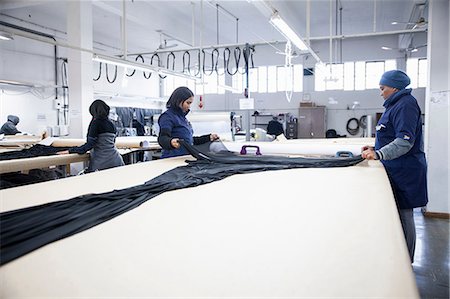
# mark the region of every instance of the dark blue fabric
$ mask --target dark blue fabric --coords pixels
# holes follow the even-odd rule
[[[411,94],[411,89],[406,89],[395,93],[384,102],[385,111],[377,124],[377,129],[375,145],[376,150],[380,149],[393,141],[394,139],[399,138],[406,140],[413,145],[410,151],[396,159],[381,161],[385,167],[392,186],[397,204],[400,209],[406,209],[424,206],[428,203],[426,175],[427,169],[425,155],[423,149],[422,125],[421,112],[416,100]]]
[[[171,138],[176,138],[185,140],[188,144],[193,144],[193,131],[192,127],[190,123],[186,117],[187,113],[184,113],[180,108],[176,107],[171,107],[160,116],[158,120],[158,123],[161,131],[165,129],[171,131]],[[188,153],[184,147],[180,147],[179,149],[163,149],[162,152],[161,158],[173,157],[178,156],[187,155]]]

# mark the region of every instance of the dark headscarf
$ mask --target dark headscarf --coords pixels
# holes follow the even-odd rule
[[[110,108],[104,101],[97,99],[90,105],[89,110],[90,114],[95,118],[107,118],[109,114]]]
[[[168,108],[172,107],[173,108],[177,107],[179,108],[181,103],[182,103],[191,97],[195,95],[193,93],[189,88],[185,87],[178,87],[178,88],[174,90],[166,104],[167,109]]]
[[[19,122],[19,117],[14,115],[8,115],[7,117],[7,121],[9,121],[13,123],[15,125],[17,125]]]

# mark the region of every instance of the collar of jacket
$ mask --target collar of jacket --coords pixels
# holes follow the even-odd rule
[[[412,90],[413,89],[403,89],[393,94],[384,102],[383,106],[386,108],[396,103],[403,95],[407,95],[411,94]]]
[[[167,108],[171,110],[176,114],[177,114],[181,116],[185,116],[191,111],[189,110],[186,112],[184,112],[181,108],[177,107],[169,107],[171,108]]]

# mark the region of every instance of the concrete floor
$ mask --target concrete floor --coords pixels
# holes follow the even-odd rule
[[[420,209],[416,209],[414,215],[417,235],[415,256],[413,268],[421,298],[449,298],[449,270],[450,266],[449,259],[449,240],[450,220],[436,218],[424,217]]]

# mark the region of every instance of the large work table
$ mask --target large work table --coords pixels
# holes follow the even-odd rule
[[[118,217],[78,234],[50,244],[0,267],[0,298],[63,298],[204,297],[256,297],[279,298],[283,297],[398,298],[419,298],[394,200],[384,168],[377,160],[352,167],[297,169],[235,175],[217,182],[192,188],[167,192]],[[7,189],[0,191],[1,212],[65,199],[94,192],[98,193],[140,184],[173,168],[185,164],[186,156],[134,164],[70,178]]]
[[[62,165],[70,165],[71,163],[82,162],[87,162],[89,158],[89,153],[85,154],[72,154],[62,155],[40,156],[31,158],[6,160],[0,161],[0,174],[19,171],[27,171],[32,169],[52,167]],[[116,145],[119,150],[120,154],[127,154],[139,150],[144,150],[157,151],[161,149],[155,138],[157,137],[148,136],[146,137],[116,137]],[[11,136],[4,141],[4,145],[9,144],[9,149],[2,151],[8,151],[20,149],[20,146],[26,145],[29,146],[40,142],[40,139],[30,137],[23,140],[19,138],[21,136]],[[85,139],[76,139],[50,138],[44,142],[55,147],[66,147],[79,146],[85,143]],[[16,149],[10,149],[14,145]]]

